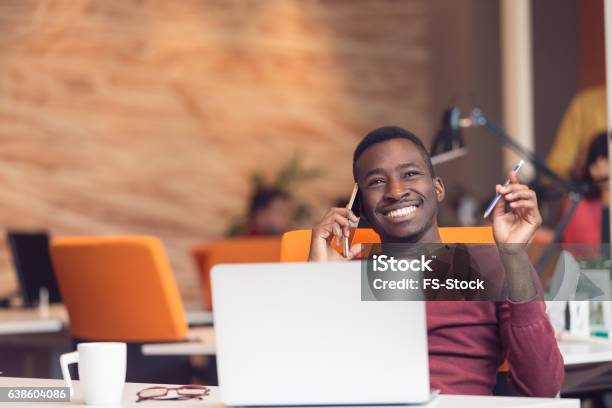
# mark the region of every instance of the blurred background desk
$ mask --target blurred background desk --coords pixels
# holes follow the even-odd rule
[[[195,306],[186,306],[185,311],[185,315],[187,322],[189,326],[213,325],[213,313],[207,310],[203,310]]]
[[[0,309],[0,335],[24,334],[29,333],[42,333],[59,332],[68,321],[68,315],[63,305],[50,305],[49,312],[45,317],[37,308],[26,308]]]
[[[612,381],[612,341],[594,338],[585,340],[563,340],[559,342],[559,346],[564,358],[565,366],[565,377],[562,389],[562,395],[581,398],[589,398],[595,401],[602,403],[603,394],[609,391]]]
[[[48,333],[61,331],[63,327],[69,325],[69,319],[65,307],[61,304],[54,304],[49,306],[49,312],[47,316],[42,315],[38,308],[16,308],[0,309],[0,335],[26,334],[29,333]],[[211,325],[213,322],[213,316],[212,312],[198,309],[190,306],[185,311],[185,317],[189,326]]]
[[[564,359],[565,367],[583,364],[600,363],[607,363],[612,362],[612,342],[598,339],[594,339],[592,340],[563,340],[559,342],[559,347]]]
[[[65,307],[61,304],[55,304],[49,306],[49,314],[43,317],[37,308],[22,308],[0,309],[0,354],[2,358],[2,370],[5,375],[19,376],[61,378],[61,373],[59,367],[59,356],[63,353],[72,351],[74,347],[73,341],[68,330],[69,320]],[[200,326],[212,324],[212,312],[201,310],[187,306],[185,313],[187,321],[190,326]],[[200,339],[207,339],[211,336],[206,334],[207,328],[191,328],[189,332],[189,338]],[[191,355],[186,352],[181,355]],[[209,331],[213,332],[210,326]]]
[[[41,315],[37,308],[0,309],[0,355],[2,355],[2,370],[5,375],[24,375],[60,378],[61,374],[59,368],[59,355],[72,350],[72,340],[65,327],[68,320],[67,312],[62,305],[54,305],[49,307],[49,312],[47,316]]]
[[[216,345],[214,331],[214,327],[200,327],[190,329],[189,336],[191,341],[172,343],[163,343],[143,344],[142,349],[143,355],[156,356],[183,355],[192,356],[202,355],[207,356],[214,356],[216,353]]]

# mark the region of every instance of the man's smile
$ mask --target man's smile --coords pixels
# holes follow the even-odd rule
[[[408,221],[414,218],[416,212],[420,207],[422,203],[419,201],[413,201],[415,202],[404,203],[398,204],[384,208],[379,211],[383,216],[385,220],[391,223],[400,223]]]

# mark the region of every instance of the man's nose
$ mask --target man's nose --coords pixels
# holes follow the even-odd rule
[[[398,201],[408,194],[409,194],[409,190],[398,181],[389,181],[385,195],[386,199]]]

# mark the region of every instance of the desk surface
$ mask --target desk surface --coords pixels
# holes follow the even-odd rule
[[[198,327],[190,328],[188,336],[190,340],[189,342],[160,343],[144,344],[142,347],[142,353],[145,355],[180,355],[184,356],[201,355],[216,355],[216,344],[214,330],[212,326],[207,327]]]
[[[0,334],[15,334],[38,333],[58,332],[68,320],[68,315],[63,305],[50,305],[48,314],[43,316],[37,308],[22,308],[0,309]]]
[[[213,325],[213,313],[210,311],[198,309],[190,309],[188,306],[185,311],[185,315],[188,325]]]
[[[568,366],[582,364],[595,363],[612,362],[612,341],[600,339],[588,339],[584,340],[561,340],[559,343],[559,347],[564,359],[565,366]]]
[[[488,408],[492,407],[501,408],[579,408],[579,399],[555,399],[483,396],[465,396],[441,395],[429,404],[410,407],[447,408]],[[131,406],[144,408],[148,406],[161,407],[172,406],[201,407],[210,406],[223,407],[220,401],[218,387],[211,387],[211,393],[203,400],[163,401],[148,401],[136,403],[136,392],[152,385],[150,384],[126,383],[121,407],[127,407]],[[63,380],[0,377],[0,387],[52,387],[65,386]],[[45,402],[41,403],[27,403],[27,407],[68,407],[85,406],[82,397],[79,382],[75,380],[75,396],[72,402],[56,403]],[[20,404],[1,404],[7,406],[16,406]]]
[[[54,304],[49,306],[49,312],[46,316],[41,314],[38,308],[18,308],[0,309],[0,335],[8,335],[34,333],[46,333],[57,332],[61,330],[63,326],[69,324],[69,317],[63,304]],[[213,320],[212,312],[201,310],[193,310],[187,309],[185,313],[186,319],[189,325],[201,325],[212,324]]]

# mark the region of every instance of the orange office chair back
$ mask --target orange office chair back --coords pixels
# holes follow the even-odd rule
[[[311,236],[311,230],[296,230],[285,233],[282,237],[281,246],[281,262],[305,262],[308,258]],[[438,229],[443,243],[468,243],[481,244],[494,243],[494,239],[491,227],[446,227]],[[380,243],[380,238],[374,230],[369,228],[357,228],[352,239],[352,244],[363,243]]]
[[[278,262],[280,258],[280,248],[281,242],[279,237],[252,237],[250,238],[240,238],[218,241],[205,245],[199,245],[192,250],[201,278],[203,306],[208,310],[212,310],[212,303],[210,273],[211,268],[216,264],[225,263],[247,263],[270,262]]]
[[[492,227],[487,226],[485,227],[447,227],[439,228],[440,237],[443,243],[455,243],[478,244],[495,244]]]
[[[70,318],[70,330],[73,336],[82,339],[102,341],[118,341],[135,342],[183,340],[187,335],[187,325],[181,298],[170,266],[161,243],[157,238],[141,236],[122,237],[69,237],[53,239],[51,246],[51,254],[60,290]]]

